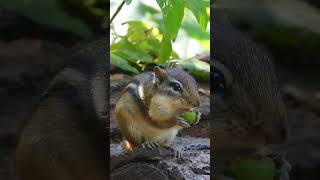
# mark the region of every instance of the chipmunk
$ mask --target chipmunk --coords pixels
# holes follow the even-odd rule
[[[228,152],[237,152],[244,155],[256,152],[261,148],[269,144],[280,144],[286,142],[288,135],[288,126],[285,106],[282,100],[274,65],[270,57],[267,52],[232,26],[221,12],[214,10],[213,17],[213,35],[212,66],[211,73],[213,92],[211,103],[213,119],[211,126],[215,152],[215,161],[230,159],[235,158],[229,155],[224,155]]]
[[[105,133],[106,120],[108,119],[108,107],[106,91],[108,82],[106,73],[108,68],[106,48],[107,40],[101,40],[90,44],[85,48],[71,58],[68,65],[55,77],[50,86],[45,93],[41,101],[28,120],[21,134],[16,150],[16,171],[20,180],[56,180],[60,179],[77,180],[103,180],[107,179],[108,162],[106,161],[107,157],[105,151],[107,144]]]
[[[165,70],[159,67],[155,67],[153,72],[144,73],[139,76],[125,88],[116,104],[115,111],[116,118],[127,146],[124,150],[129,151],[140,145],[145,148],[156,148],[160,146],[168,147],[175,137],[178,131],[185,127],[191,126],[178,116],[184,111],[194,110],[201,105],[196,82],[192,76],[177,66],[174,66],[173,68]],[[200,117],[200,112],[198,112],[196,121],[199,121]]]

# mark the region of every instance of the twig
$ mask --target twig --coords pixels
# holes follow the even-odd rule
[[[113,15],[110,21],[110,25],[111,24],[113,20],[117,15],[120,11],[125,3],[125,1],[122,1],[122,2],[119,6],[116,11]]]

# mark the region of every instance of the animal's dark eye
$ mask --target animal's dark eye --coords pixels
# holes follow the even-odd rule
[[[222,73],[218,70],[213,69],[212,75],[213,83],[213,92],[221,95],[224,95],[225,91],[225,79]]]
[[[181,91],[181,87],[179,83],[175,82],[171,82],[169,83],[170,87],[172,87],[174,91]]]

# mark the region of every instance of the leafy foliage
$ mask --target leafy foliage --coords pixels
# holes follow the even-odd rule
[[[171,41],[172,40],[177,36],[179,29],[181,25],[182,19],[184,15],[184,4],[182,0],[157,0],[158,3],[161,9],[163,16],[163,21],[164,27],[163,38],[161,42],[160,54],[159,63],[162,64],[168,59],[172,50]]]
[[[166,62],[168,59],[172,50],[171,40],[175,39],[179,31],[184,14],[184,10],[187,6],[193,13],[197,20],[202,30],[204,32],[209,21],[209,17],[205,8],[209,7],[209,1],[197,0],[157,0],[157,2],[162,11],[164,28],[163,37],[161,44],[159,63],[161,64]]]
[[[189,59],[184,59],[177,61],[177,64],[181,65],[182,68],[186,70],[192,75],[200,80],[205,81],[210,81],[210,68],[209,64],[203,61],[198,60],[198,59],[191,58]]]
[[[124,70],[129,71],[136,74],[140,73],[138,71],[138,70],[130,65],[129,65],[128,61],[127,61],[121,57],[113,53],[110,53],[110,60],[112,64]]]
[[[152,64],[156,64],[159,57],[159,49],[161,45],[160,43],[161,35],[158,29],[147,25],[139,21],[130,21],[126,23],[129,25],[128,32],[126,36],[119,36],[120,40],[112,44],[110,50],[112,55],[116,55],[111,57],[111,63],[116,66],[124,70],[132,72],[137,74],[136,67],[144,68],[148,65]],[[128,62],[127,64],[121,63],[117,63],[115,58],[117,58],[119,57]],[[172,56],[177,57],[176,53],[172,51]],[[130,66],[129,64],[130,63],[134,66]]]
[[[206,11],[207,6],[208,8],[209,1],[190,0],[186,0],[186,6],[192,11],[198,22],[203,32],[204,30],[205,32],[209,19],[209,17]]]
[[[159,10],[153,8],[143,4],[136,10],[140,12],[142,17],[153,15],[151,20],[157,24],[152,26],[151,27],[150,23],[138,21],[131,21],[127,22],[128,26],[128,33],[124,36],[116,35],[115,41],[111,45],[111,54],[117,55],[125,60],[136,69],[144,69],[154,65],[169,66],[167,65],[173,62],[177,62],[178,56],[172,48],[172,43],[176,38],[181,28],[183,28],[189,37],[199,40],[200,41],[209,41],[210,37],[208,32],[206,32],[206,28],[209,21],[209,0],[156,0],[162,15],[161,17],[153,14],[160,14]],[[183,67],[202,79],[208,81],[210,72],[210,67],[208,63],[193,59],[186,60],[179,60],[179,63],[183,64]],[[132,68],[122,65],[119,67],[119,64],[112,64],[122,69],[133,73]],[[185,10],[189,8],[196,20],[190,21],[191,16],[186,16]],[[171,62],[170,59],[176,59]]]
[[[93,37],[93,33],[86,23],[79,19],[74,17],[69,16],[59,5],[60,1],[58,0],[34,0],[30,1],[14,0],[0,0],[0,4],[5,8],[13,11],[20,15],[24,16],[39,24],[47,25],[49,27],[60,30],[73,33],[80,36],[80,37],[88,39]],[[68,0],[64,3],[72,4],[72,3],[77,5],[77,7],[81,6],[86,10],[92,12],[91,14],[102,16],[107,14],[100,9],[93,7],[96,0],[90,1],[85,0],[79,1]]]

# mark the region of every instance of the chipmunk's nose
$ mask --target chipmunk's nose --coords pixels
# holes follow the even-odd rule
[[[198,101],[194,103],[193,106],[195,107],[199,107],[200,105],[200,101]]]
[[[200,105],[200,97],[197,97],[195,101],[192,102],[192,106],[195,107],[199,107]]]

